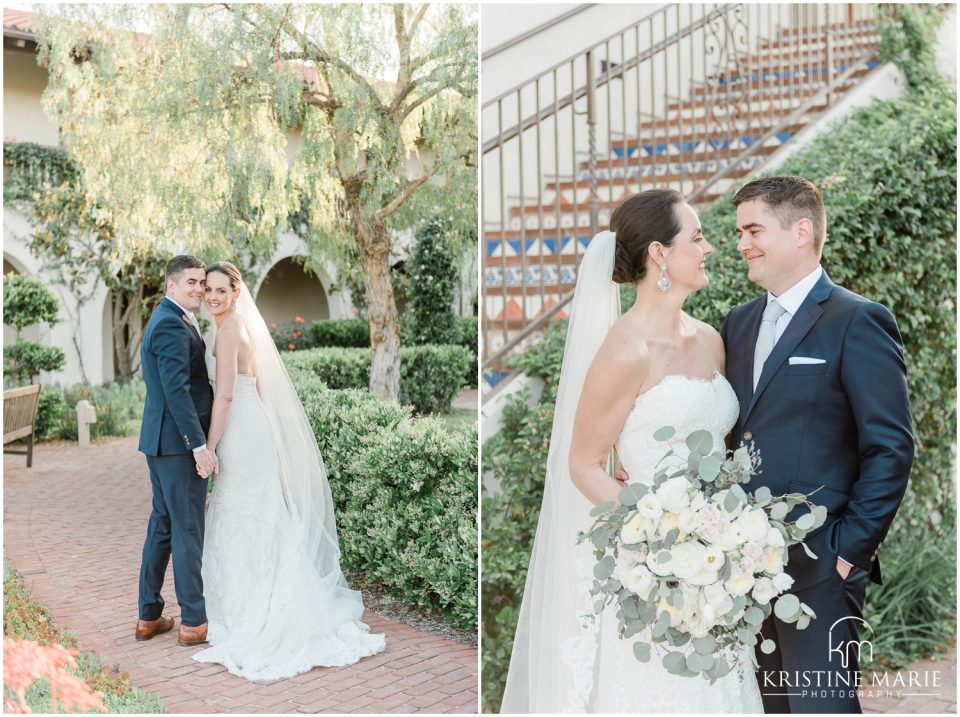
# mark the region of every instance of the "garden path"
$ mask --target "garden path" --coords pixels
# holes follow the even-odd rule
[[[4,456],[4,554],[23,575],[25,585],[49,610],[56,626],[73,630],[82,649],[100,655],[105,663],[129,672],[136,686],[162,697],[171,713],[455,712],[477,713],[477,650],[384,618],[368,610],[363,617],[373,631],[387,633],[387,651],[344,668],[322,668],[273,684],[254,684],[227,672],[223,666],[197,663],[189,657],[195,650],[177,646],[175,631],[140,643],[132,636],[137,616],[137,585],[142,543],[152,500],[144,457],[136,451],[137,437],[109,440],[85,449],[69,442],[44,443],[35,448],[33,467],[26,470],[23,456]],[[166,614],[180,620],[171,567],[165,581]]]
[[[936,659],[928,659],[912,663],[896,673],[886,674],[884,685],[892,685],[887,689],[872,689],[873,694],[860,699],[864,713],[904,714],[957,714],[957,652],[954,646],[948,652]],[[910,687],[910,674],[914,673],[916,687]],[[865,679],[865,684],[871,684]]]

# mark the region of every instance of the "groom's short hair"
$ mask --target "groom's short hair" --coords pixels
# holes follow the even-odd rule
[[[819,191],[813,183],[803,177],[795,176],[772,176],[755,180],[747,184],[737,191],[732,200],[735,206],[747,201],[760,200],[769,206],[779,219],[782,228],[786,229],[802,217],[812,221],[814,234],[814,247],[819,257],[826,237],[826,217],[824,205]]]
[[[196,257],[191,255],[176,255],[167,262],[165,269],[165,278],[166,282],[173,280],[175,283],[184,270],[191,269],[206,269],[205,263]]]

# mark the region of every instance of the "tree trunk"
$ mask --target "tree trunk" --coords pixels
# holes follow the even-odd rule
[[[366,308],[370,327],[372,358],[369,385],[369,390],[381,400],[399,402],[400,362],[399,319],[394,296],[389,263],[390,244],[388,230],[384,222],[364,215],[358,191],[354,196],[348,189],[347,198],[351,220],[358,245],[364,276]]]
[[[114,355],[117,363],[116,370],[121,381],[126,382],[131,375],[127,342],[125,338],[124,305],[124,294],[120,291],[114,291],[112,299],[113,317],[113,333]]]

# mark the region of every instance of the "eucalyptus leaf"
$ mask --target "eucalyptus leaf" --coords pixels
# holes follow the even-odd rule
[[[651,644],[644,642],[638,641],[633,644],[633,652],[636,659],[642,662],[648,662],[651,657]]]
[[[794,594],[788,593],[781,596],[776,602],[774,606],[774,611],[777,617],[786,622],[793,622],[797,620],[797,615],[800,611],[800,601]]]
[[[772,499],[772,494],[768,486],[759,486],[754,493],[754,498],[759,505],[765,505]]]
[[[760,645],[760,650],[765,654],[770,654],[775,651],[776,647],[774,641],[769,639],[765,639]]]
[[[614,507],[614,501],[608,501],[597,505],[590,511],[589,515],[592,517],[597,517],[604,514],[610,510]]]
[[[708,635],[703,637],[692,639],[692,645],[696,651],[702,654],[711,654],[715,652],[717,648],[717,644],[715,638],[712,636]]]
[[[661,442],[669,440],[674,436],[676,432],[675,428],[668,426],[664,426],[657,430],[653,435],[654,440]]]
[[[659,615],[652,629],[652,635],[656,637],[661,637],[665,635],[670,625],[670,614],[664,609]]]
[[[748,624],[756,626],[763,624],[764,616],[763,612],[758,606],[750,606],[746,611],[744,615],[744,619]]]
[[[709,431],[703,430],[698,430],[690,434],[686,440],[686,444],[691,453],[695,452],[703,456],[709,455],[712,451],[713,447],[713,438]]]
[[[681,652],[671,651],[666,653],[662,659],[662,664],[670,674],[677,674],[686,669],[686,656]]]
[[[798,518],[795,522],[797,528],[804,531],[809,531],[815,526],[816,519],[813,513],[805,513]]]
[[[599,580],[605,580],[611,576],[615,568],[615,560],[613,556],[607,555],[594,566],[594,576]]]
[[[771,518],[777,520],[784,520],[789,511],[789,506],[783,502],[777,502],[772,505],[769,512]]]
[[[713,482],[719,474],[722,466],[722,458],[716,454],[712,454],[703,459],[699,467],[699,474],[701,479],[707,482]]]

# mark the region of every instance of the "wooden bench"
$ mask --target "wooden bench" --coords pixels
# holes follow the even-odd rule
[[[27,437],[27,451],[4,448],[4,453],[27,455],[27,468],[32,467],[32,456],[34,440],[34,422],[36,415],[41,387],[38,383],[24,387],[3,391],[3,442],[4,446],[13,441]]]

